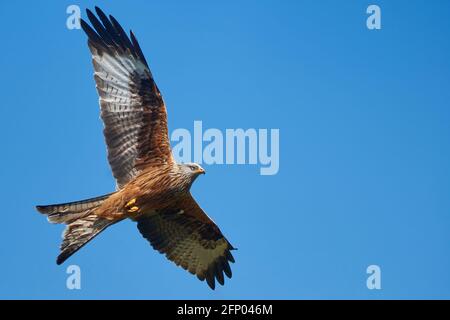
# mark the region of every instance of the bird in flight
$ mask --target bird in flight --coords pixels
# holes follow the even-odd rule
[[[232,275],[229,262],[235,262],[231,252],[234,248],[216,225],[200,207],[190,193],[191,186],[197,177],[206,172],[200,165],[193,163],[176,163],[171,151],[167,125],[167,116],[165,104],[136,38],[131,30],[129,37],[114,17],[106,15],[96,6],[97,17],[87,8],[87,16],[92,26],[80,18],[81,27],[88,36],[88,46],[92,55],[94,74],[104,128],[104,135],[107,147],[108,159],[118,190],[109,194],[85,200],[61,204],[37,206],[37,210],[48,217],[49,222],[66,224],[57,264],[62,263],[109,226],[126,219],[135,221],[142,236],[148,240],[153,248],[166,256],[170,260],[196,276],[214,290],[216,281],[224,285],[224,274],[230,279]]]

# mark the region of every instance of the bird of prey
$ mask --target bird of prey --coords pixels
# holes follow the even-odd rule
[[[94,68],[94,74],[104,128],[104,133],[108,154],[108,160],[117,183],[117,190],[109,194],[85,200],[61,204],[37,206],[37,210],[46,215],[51,223],[66,224],[57,264],[61,264],[106,228],[125,219],[136,221],[138,230],[150,243],[153,248],[166,256],[170,260],[196,276],[214,289],[216,280],[223,285],[225,275],[231,278],[232,274],[229,263],[234,261],[231,251],[233,247],[217,226],[200,207],[190,193],[191,186],[197,177],[206,172],[200,165],[193,163],[179,164],[172,156],[168,134],[166,106],[135,36],[131,30],[129,37],[113,16],[108,17],[96,6],[97,17],[87,8],[87,16],[92,26],[80,18],[81,27],[87,35]]]

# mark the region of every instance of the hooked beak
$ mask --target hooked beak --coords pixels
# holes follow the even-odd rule
[[[199,168],[196,172],[198,174],[205,174],[206,172],[203,168]]]

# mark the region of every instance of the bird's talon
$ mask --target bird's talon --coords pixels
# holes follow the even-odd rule
[[[130,213],[133,213],[139,210],[139,208],[138,206],[134,206],[134,205],[136,202],[136,198],[133,198],[133,199],[127,202],[125,206],[126,210]]]
[[[128,209],[129,214],[130,213],[133,213],[138,211],[139,209],[139,207],[135,206],[134,206]]]
[[[135,204],[136,202],[136,198],[133,198],[133,199],[127,202],[125,206],[127,208],[128,208]]]

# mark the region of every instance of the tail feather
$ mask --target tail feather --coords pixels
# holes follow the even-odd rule
[[[35,208],[41,213],[47,215],[49,222],[54,223],[69,223],[75,220],[87,215],[102,204],[111,194],[105,195],[89,199],[67,203],[56,204],[52,205],[39,205]]]
[[[83,218],[78,219],[68,225],[64,232],[63,237],[64,239],[60,248],[61,252],[57,258],[57,264],[60,265],[72,255],[94,238],[105,229],[109,226],[117,222],[102,218],[98,218],[94,213]]]
[[[63,241],[60,247],[61,251],[57,259],[57,264],[61,264],[72,255],[94,238],[101,232],[109,226],[117,222],[103,218],[98,217],[95,213],[95,209],[99,207],[111,194],[85,200],[67,203],[41,206],[35,206],[40,213],[47,215],[49,222],[54,223],[63,223],[67,225],[63,235]]]

